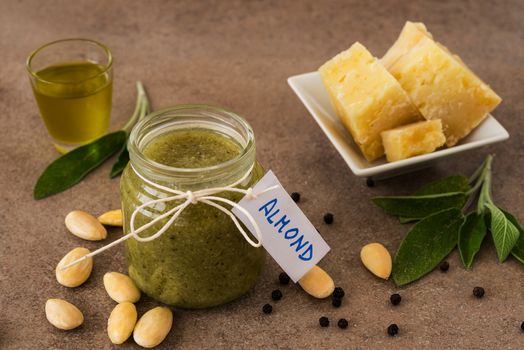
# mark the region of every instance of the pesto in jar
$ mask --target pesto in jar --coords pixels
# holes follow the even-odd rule
[[[157,300],[180,308],[205,308],[226,303],[246,293],[255,283],[264,264],[265,252],[263,248],[255,248],[247,243],[230,218],[219,210],[206,204],[199,203],[195,205],[189,205],[162,236],[150,242],[139,242],[133,239],[126,240],[126,256],[128,263],[129,274],[143,292]],[[151,161],[172,167],[190,169],[211,167],[239,158],[243,150],[242,146],[232,138],[213,130],[201,128],[192,128],[171,131],[155,136],[142,149],[143,156]],[[129,165],[123,175],[121,183],[122,201],[125,219],[124,230],[128,233],[130,216],[136,207],[150,200],[170,195],[153,188],[138,177]],[[144,208],[136,218],[135,227],[139,227],[182,202],[175,202],[159,203],[151,208]],[[245,187],[253,186],[263,175],[263,170],[256,161],[251,176]],[[164,225],[165,219],[139,235],[143,237],[152,235]],[[236,201],[241,200],[242,194],[227,192],[218,195]],[[188,190],[185,188],[178,188],[175,179],[171,186],[180,190]]]
[[[241,153],[242,149],[238,143],[224,135],[210,130],[202,129],[183,129],[185,130],[174,131],[160,135],[150,142],[145,148],[143,152],[146,157],[156,162],[166,165],[179,168],[200,168],[217,165],[230,160],[236,157]]]

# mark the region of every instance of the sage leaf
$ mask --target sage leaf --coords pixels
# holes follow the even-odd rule
[[[415,196],[419,196],[426,195],[447,193],[452,192],[462,192],[466,193],[471,189],[468,178],[464,176],[458,175],[454,175],[452,176],[448,176],[430,183],[422,187],[412,194]],[[419,220],[419,218],[415,218],[399,217],[399,221],[403,224]]]
[[[417,221],[420,219],[418,218],[414,218],[402,217],[403,216],[399,217],[399,222],[402,224],[410,223],[411,222]]]
[[[393,279],[397,285],[404,285],[412,282],[422,277],[434,269],[453,249],[456,245],[459,231],[464,219],[460,209],[454,208],[450,208],[431,215],[423,219],[412,227],[401,243],[393,261]]]
[[[524,231],[520,231],[520,237],[516,244],[515,245],[511,253],[517,260],[524,264],[524,237]]]
[[[486,235],[487,230],[484,213],[480,214],[475,211],[467,215],[459,233],[458,244],[459,252],[463,263],[466,268],[471,268],[475,255],[477,254]]]
[[[419,196],[400,196],[378,197],[372,198],[373,203],[380,207],[389,214],[408,218],[419,219],[425,218],[427,216],[449,208],[462,208],[466,202],[467,196],[465,193],[459,192],[451,192],[449,193],[436,194]]]
[[[126,141],[126,132],[120,130],[106,135],[88,144],[79,147],[58,158],[49,165],[39,177],[34,188],[33,194],[35,199],[41,199],[63,191],[73,186],[86,176],[90,172],[115,153],[122,149]]]
[[[515,217],[510,213],[503,209],[499,208],[503,212],[506,217],[519,231],[519,238],[516,243],[511,252],[512,255],[519,261],[524,264],[524,230]]]
[[[514,247],[520,235],[519,229],[507,218],[503,211],[491,203],[486,203],[486,206],[489,210],[491,214],[491,221],[490,228],[497,253],[498,258],[500,262],[504,262]]]
[[[430,183],[422,187],[412,195],[425,195],[445,193],[454,192],[468,192],[470,189],[469,181],[467,177],[459,175],[455,175],[453,176],[449,176]]]
[[[113,165],[110,174],[110,178],[113,178],[121,174],[124,169],[129,161],[129,153],[127,149],[127,146],[125,146],[119,155],[116,162]]]

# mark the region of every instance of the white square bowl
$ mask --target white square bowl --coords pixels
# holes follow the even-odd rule
[[[318,72],[311,72],[288,78],[288,83],[342,157],[356,176],[381,178],[393,176],[429,166],[433,161],[472,149],[503,141],[509,138],[509,134],[506,130],[491,114],[465,138],[453,147],[440,149],[432,153],[422,155],[395,162],[388,163],[384,157],[374,162],[367,161],[334,111],[330,102],[329,97]]]

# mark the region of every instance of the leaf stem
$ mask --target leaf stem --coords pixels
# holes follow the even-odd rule
[[[484,211],[486,204],[490,204],[494,205],[491,196],[491,180],[492,176],[491,171],[491,165],[494,156],[490,155],[486,158],[486,162],[484,170],[481,176],[482,180],[482,187],[480,193],[478,202],[477,211],[480,215]]]
[[[488,155],[482,164],[469,179],[470,184],[474,182],[476,183],[473,186],[470,190],[465,193],[468,195],[470,195],[477,191],[483,184],[487,175],[487,173],[491,171],[491,165],[493,157],[492,155]]]
[[[492,157],[490,154],[476,170],[473,175],[469,178],[469,183],[471,184],[475,182],[477,180],[482,177],[481,175],[483,174],[489,157]],[[478,184],[478,180],[477,183],[475,184]]]
[[[141,119],[146,113],[149,109],[149,102],[144,88],[141,82],[139,81],[135,84],[137,84],[137,100],[135,108],[133,114],[125,125],[122,129],[128,134],[129,134],[132,128],[133,128],[137,121]]]

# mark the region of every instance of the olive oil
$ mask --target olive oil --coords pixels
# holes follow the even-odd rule
[[[67,62],[47,67],[35,73],[38,78],[33,83],[33,91],[43,119],[50,134],[54,141],[61,146],[74,146],[89,142],[103,135],[108,130],[111,109],[112,89],[112,81],[111,72],[106,70],[106,66],[85,61],[81,62]]]

